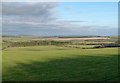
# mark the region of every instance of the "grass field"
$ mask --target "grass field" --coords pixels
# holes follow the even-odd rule
[[[89,49],[71,48],[67,47],[51,46],[32,46],[30,47],[11,47],[3,50],[3,81],[21,81],[19,80],[26,81],[114,81],[118,80],[118,49],[116,48],[107,48],[93,49]]]
[[[0,65],[1,63],[0,68],[0,83],[2,80],[2,51],[0,51]]]

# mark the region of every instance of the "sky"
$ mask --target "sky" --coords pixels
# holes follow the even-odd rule
[[[26,35],[45,36],[64,36],[75,35],[86,36],[90,35],[109,36],[114,36],[118,34],[118,3],[116,2],[39,2],[35,3],[31,2],[3,2],[2,7],[2,34],[5,35]]]

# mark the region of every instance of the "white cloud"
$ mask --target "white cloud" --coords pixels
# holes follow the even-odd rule
[[[57,5],[58,4],[53,2],[51,3],[46,2],[36,3],[32,4],[24,2],[25,3],[20,2],[22,3],[13,2],[9,3],[11,2],[4,2],[2,6],[3,21],[5,19],[3,18],[12,19],[21,20],[25,20],[30,21],[28,20],[41,21],[49,21],[53,19],[55,19],[55,9]]]
[[[106,26],[86,25],[82,25],[83,22],[87,24],[87,21],[83,21],[73,20],[67,19],[61,20],[57,18],[57,13],[56,9],[58,5],[57,5],[58,3],[49,2],[31,3],[27,3],[23,2],[19,3],[13,2],[4,2],[3,5],[2,9],[3,17],[2,24],[3,22],[3,34],[21,34],[38,35],[109,35],[115,33],[117,33],[117,28],[105,28],[110,26]],[[108,33],[104,32],[107,31]]]

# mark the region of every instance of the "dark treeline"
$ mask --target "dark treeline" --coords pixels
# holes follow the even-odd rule
[[[120,47],[120,44],[104,44],[102,45],[94,46],[94,48],[109,48],[116,47]]]
[[[108,36],[60,36],[57,38],[88,38],[101,37],[110,37]]]

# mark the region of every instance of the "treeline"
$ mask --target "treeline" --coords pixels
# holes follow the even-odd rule
[[[104,37],[109,38],[109,36],[58,36],[58,38],[91,38],[100,37]]]
[[[108,42],[83,42],[69,41],[62,41],[48,40],[38,40],[24,41],[15,42],[5,41],[6,40],[2,41],[6,44],[3,48],[12,47],[19,47],[34,46],[41,46],[45,45],[43,46],[47,45],[45,46],[52,45],[60,46],[71,45],[95,45],[95,48],[99,48],[112,47],[120,47],[120,45],[118,41],[110,43]]]
[[[50,41],[46,40],[48,41],[44,40],[40,40],[38,41],[31,41],[17,42],[11,42],[10,47],[19,47],[32,46],[36,46],[49,45],[55,45],[60,46],[58,45],[62,46],[61,45],[71,44],[73,42],[67,41]]]
[[[109,48],[116,47],[120,47],[120,44],[104,44],[102,45],[94,46],[94,48]]]

